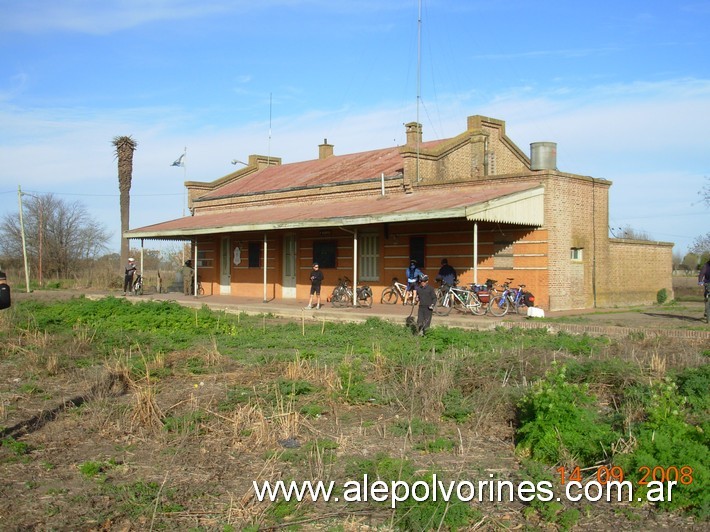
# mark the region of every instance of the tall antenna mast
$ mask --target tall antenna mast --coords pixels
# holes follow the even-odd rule
[[[268,145],[267,160],[267,167],[270,166],[270,146],[271,142],[272,122],[272,93],[270,93],[269,119]]]
[[[421,29],[422,23],[421,10],[422,2],[419,0],[418,5],[418,43],[417,66],[417,88],[416,111],[416,126],[417,130],[416,135],[416,182],[420,181],[419,161],[420,153],[420,138],[421,130],[419,113],[421,86]]]

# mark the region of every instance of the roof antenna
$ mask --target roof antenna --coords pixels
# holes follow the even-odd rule
[[[421,10],[421,0],[418,1],[418,44],[417,67],[417,88],[416,111],[416,127],[420,128],[419,108],[420,104],[421,82],[421,27],[422,23]],[[417,133],[416,138],[416,181],[420,182],[420,170],[419,166],[420,152],[420,129]]]
[[[267,152],[267,167],[271,166],[270,165],[270,146],[271,142],[272,122],[272,93],[270,93],[269,119],[268,145]]]

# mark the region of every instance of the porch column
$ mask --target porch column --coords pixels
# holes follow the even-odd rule
[[[198,245],[196,240],[194,243],[194,254],[192,253],[190,254],[194,257],[193,261],[194,271],[194,280],[193,285],[194,297],[197,298],[198,294],[198,253]],[[192,248],[193,247],[191,244],[191,251],[193,251]]]
[[[477,278],[478,268],[477,264],[478,262],[478,229],[477,222],[474,222],[473,239],[473,261],[474,283],[478,284],[478,276]]]
[[[358,274],[358,231],[356,227],[353,233],[353,293],[353,306],[357,306],[357,296]]]
[[[268,252],[267,233],[264,233],[263,252],[263,302],[266,303],[267,301],[267,264]]]
[[[144,272],[144,240],[142,237],[141,239],[140,259],[141,263],[141,269],[140,273],[142,279],[143,278]]]

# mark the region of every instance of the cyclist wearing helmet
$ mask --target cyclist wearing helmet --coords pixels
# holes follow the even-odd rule
[[[407,286],[405,291],[403,304],[406,305],[411,294],[411,304],[414,305],[415,295],[415,290],[419,281],[419,278],[423,275],[421,271],[417,266],[417,263],[415,259],[411,259],[409,267],[406,270]]]

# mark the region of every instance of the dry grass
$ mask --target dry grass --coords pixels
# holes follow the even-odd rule
[[[157,403],[156,396],[157,394],[155,384],[151,382],[150,373],[146,368],[145,381],[138,383],[132,381],[132,385],[135,391],[134,396],[134,401],[131,416],[131,430],[135,430],[136,428],[152,430],[158,429],[163,426],[163,414]]]

